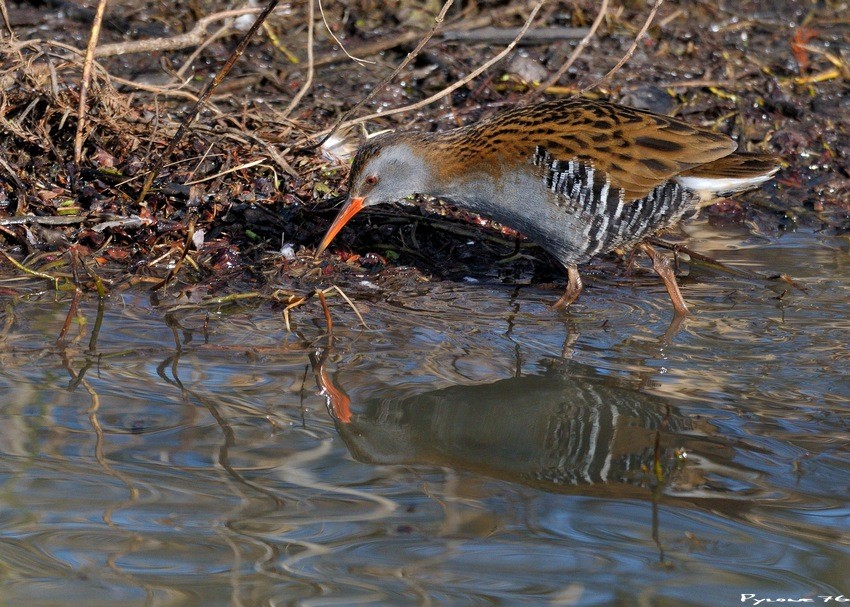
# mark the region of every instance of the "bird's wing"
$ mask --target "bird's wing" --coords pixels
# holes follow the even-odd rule
[[[771,176],[779,170],[779,159],[771,154],[747,153],[742,153],[731,154],[715,161],[695,167],[681,173],[681,177],[720,178],[736,178],[740,179],[757,178],[766,175]]]
[[[579,99],[571,99],[528,106],[496,115],[488,127],[504,130],[508,125],[515,141],[533,145],[533,149],[543,148],[557,161],[577,160],[593,167],[596,179],[609,179],[611,190],[622,189],[624,202],[644,198],[655,188],[681,173],[727,156],[738,146],[729,136],[710,131],[673,118],[602,102]]]

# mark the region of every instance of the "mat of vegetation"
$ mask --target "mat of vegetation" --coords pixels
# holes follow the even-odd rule
[[[542,252],[510,231],[433,201],[374,210],[356,217],[320,261],[311,257],[345,190],[346,158],[368,132],[398,128],[441,129],[466,124],[504,105],[578,93],[604,76],[632,47],[654,4],[641,1],[456,2],[425,46],[389,85],[373,91],[430,31],[443,4],[431,1],[291,3],[277,7],[191,124],[142,200],[142,183],[205,86],[220,69],[259,11],[218,1],[172,3],[118,0],[107,2],[81,122],[81,81],[97,2],[48,0],[4,3],[0,100],[0,259],[5,277],[34,276],[57,288],[114,290],[142,282],[159,289],[168,279],[170,297],[201,303],[247,291],[289,303],[320,285],[355,283],[353,276],[386,281],[469,275],[563,281],[562,271]],[[780,2],[669,2],[661,4],[626,65],[584,94],[678,116],[734,136],[745,149],[778,153],[786,164],[776,180],[759,191],[710,208],[712,221],[744,223],[757,233],[808,228],[830,234],[850,232],[850,26],[845,2]],[[354,119],[380,114],[339,131],[330,144],[315,146],[338,118],[370,92],[375,96],[355,113]],[[536,5],[543,4],[518,46],[476,78],[462,82],[507,46]],[[556,83],[544,84],[572,56],[574,63]],[[417,104],[460,81],[462,86],[428,104]],[[8,279],[1,288],[12,295],[24,289]]]

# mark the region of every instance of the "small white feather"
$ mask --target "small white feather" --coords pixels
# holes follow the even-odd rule
[[[753,177],[739,178],[719,178],[688,176],[676,176],[675,181],[685,188],[695,192],[720,193],[734,192],[753,188],[769,180],[776,171],[772,171],[769,173]]]

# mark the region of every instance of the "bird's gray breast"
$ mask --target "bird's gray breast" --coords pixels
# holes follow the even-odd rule
[[[447,184],[434,194],[519,231],[555,256],[562,263],[567,266],[585,262],[596,255],[636,243],[651,234],[676,223],[689,210],[695,208],[693,194],[672,181],[659,185],[644,199],[626,202],[622,190],[614,186],[607,175],[595,169],[592,163],[580,159],[558,160],[539,146],[530,161],[505,165],[497,171],[473,171],[466,174],[462,183]]]

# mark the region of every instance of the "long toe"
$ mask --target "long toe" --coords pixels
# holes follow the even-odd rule
[[[583,287],[582,281],[577,269],[574,265],[567,268],[568,278],[568,283],[564,293],[558,301],[553,304],[553,309],[563,308],[568,306],[576,300],[581,292]]]

